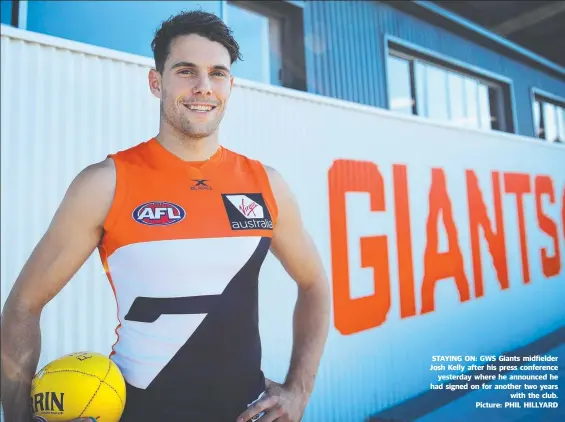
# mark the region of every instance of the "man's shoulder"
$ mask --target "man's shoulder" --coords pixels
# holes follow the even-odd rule
[[[91,164],[86,167],[77,175],[76,180],[77,182],[91,185],[98,185],[102,184],[108,186],[113,186],[115,182],[116,171],[114,162],[111,158],[107,158],[102,161]]]

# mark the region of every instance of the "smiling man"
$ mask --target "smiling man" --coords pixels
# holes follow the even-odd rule
[[[55,297],[97,247],[116,297],[119,322],[116,339],[111,355],[127,381],[127,405],[121,421],[165,421],[176,420],[229,422],[253,420],[299,422],[309,399],[327,335],[329,320],[328,283],[317,251],[301,220],[298,205],[287,184],[275,170],[219,145],[218,132],[234,84],[230,66],[239,58],[239,48],[229,29],[216,16],[202,12],[191,12],[178,15],[163,23],[152,42],[156,67],[149,72],[149,89],[160,101],[160,127],[157,136],[84,169],[72,182],[47,231],[22,270],[6,302],[2,319],[2,398],[7,422],[28,422],[30,382],[36,369],[40,352],[40,315],[45,305]],[[258,274],[268,251],[272,252],[299,287],[293,322],[294,340],[289,371],[282,385],[266,379],[261,369],[261,348],[258,324]],[[88,316],[96,318],[96,309],[91,309]]]

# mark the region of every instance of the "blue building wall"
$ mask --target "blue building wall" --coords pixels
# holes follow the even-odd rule
[[[12,4],[12,0],[0,0],[0,15],[1,23],[3,24],[7,24],[7,25],[11,24]]]
[[[386,107],[385,55],[383,38],[384,28],[380,6],[373,2],[344,3],[332,2],[307,2],[304,13],[306,44],[307,79],[309,91],[319,94],[378,107]]]
[[[383,2],[364,1],[360,2],[306,2],[305,19],[306,33],[316,46],[317,50],[307,49],[307,73],[309,90],[315,93],[383,108],[387,107],[385,59],[386,49],[385,35],[393,36],[448,57],[513,80],[516,120],[516,132],[528,136],[534,136],[532,109],[531,88],[535,87],[565,98],[565,80],[541,69],[537,69],[494,51],[393,7]]]
[[[305,48],[308,91],[314,93],[383,108],[387,108],[386,36],[393,36],[446,57],[490,72],[512,81],[516,133],[534,137],[531,89],[536,88],[565,98],[565,79],[551,72],[510,57],[385,3],[373,1],[305,1],[304,6]],[[27,29],[33,31],[145,56],[151,57],[150,41],[160,22],[181,10],[199,8],[222,16],[222,6],[220,1],[177,1],[141,2],[119,1],[104,2],[92,1],[69,2],[55,1],[29,1],[27,16]]]

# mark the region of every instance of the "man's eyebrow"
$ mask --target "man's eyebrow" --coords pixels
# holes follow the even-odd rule
[[[171,70],[181,67],[195,68],[199,67],[195,64],[190,62],[181,61],[174,64],[171,68]],[[222,70],[229,73],[230,69],[223,65],[216,65],[211,67],[212,69],[217,70]]]
[[[230,72],[230,69],[227,67],[223,65],[216,65],[212,67],[212,69],[217,70],[222,70],[228,73]]]
[[[182,62],[178,62],[171,67],[171,69],[174,69],[180,67],[197,67],[196,64],[188,62],[180,61]]]

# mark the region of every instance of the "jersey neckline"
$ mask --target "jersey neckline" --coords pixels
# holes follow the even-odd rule
[[[172,166],[183,169],[200,169],[218,164],[222,160],[224,149],[220,144],[216,151],[207,160],[201,161],[186,161],[176,155],[168,150],[153,137],[146,143],[151,150],[153,158],[158,162],[168,167]]]

